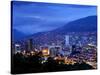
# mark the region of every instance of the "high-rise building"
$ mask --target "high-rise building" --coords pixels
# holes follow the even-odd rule
[[[49,46],[50,54],[51,57],[55,57],[60,51],[62,48],[61,46],[55,45],[53,46]]]
[[[28,49],[30,52],[33,48],[33,41],[34,40],[30,39],[28,41]]]
[[[68,46],[69,44],[69,35],[65,35],[65,45]]]
[[[72,45],[72,53],[73,55],[76,51],[76,45]]]
[[[25,43],[25,50],[27,51],[31,51],[33,48],[33,40],[32,39],[28,39]]]
[[[28,51],[28,45],[26,41],[24,45],[25,51]]]
[[[15,53],[18,52],[22,51],[21,50],[21,45],[19,44],[15,44]]]
[[[57,52],[55,48],[50,48],[50,55],[51,57],[55,57],[57,53]]]

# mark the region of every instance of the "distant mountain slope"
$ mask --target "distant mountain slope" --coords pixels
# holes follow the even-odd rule
[[[97,30],[97,16],[90,16],[83,18],[70,22],[67,24],[61,27],[51,31],[43,32],[36,33],[32,35],[25,37],[25,35],[21,33],[17,32],[19,31],[14,30],[14,34],[13,34],[15,39],[22,39],[23,40],[22,36],[23,37],[27,38],[24,40],[30,39],[28,38],[33,38],[33,42],[34,41],[38,43],[42,43],[40,42],[45,43],[45,42],[48,43],[53,42],[57,40],[61,40],[65,38],[62,37],[67,34],[69,32],[96,32]],[[15,37],[16,36],[18,37]],[[62,42],[63,44],[63,41]]]
[[[54,42],[57,43],[57,41],[60,41],[60,43],[64,43],[64,41],[61,41],[64,39],[64,35],[65,35],[69,32],[95,32],[97,29],[97,24],[96,20],[97,22],[97,17],[95,16],[90,16],[88,17],[79,19],[71,22],[67,24],[66,25],[51,31],[44,32],[40,32],[32,35],[26,38],[26,40],[30,38],[32,38],[36,45],[37,44],[45,44],[43,43],[49,44]]]
[[[69,32],[94,32],[95,31],[96,33],[97,29],[97,16],[89,16],[84,18],[83,18],[70,22],[67,24],[61,27],[51,31],[45,32],[41,32],[31,35],[31,37],[34,36],[35,37],[39,37],[44,35],[48,35],[48,36],[50,35],[54,35],[58,34],[63,35],[68,33]]]
[[[83,18],[70,22],[62,27],[55,30],[52,31],[58,33],[62,34],[66,34],[68,32],[88,32],[97,31],[97,16],[90,16]]]

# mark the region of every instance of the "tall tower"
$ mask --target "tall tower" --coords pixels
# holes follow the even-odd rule
[[[65,35],[65,45],[68,46],[69,44],[69,35]]]
[[[34,40],[30,39],[29,38],[28,45],[29,43],[28,50],[32,50],[33,48],[33,41]]]
[[[31,39],[30,38],[27,42],[28,49],[27,47],[28,51],[31,51],[33,48],[33,40]]]
[[[76,45],[72,45],[72,53],[73,55],[76,51]]]

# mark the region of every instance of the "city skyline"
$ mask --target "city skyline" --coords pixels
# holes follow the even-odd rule
[[[11,47],[11,61],[12,59],[11,66],[11,72],[12,74],[31,73],[50,72],[65,71],[82,70],[86,70],[97,69],[97,16],[98,18],[97,11],[97,7],[95,6],[82,5],[62,4],[52,3],[32,2],[16,1],[12,1],[11,6],[12,4],[12,16],[12,20]]]

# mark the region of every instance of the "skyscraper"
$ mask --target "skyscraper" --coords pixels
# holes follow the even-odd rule
[[[65,35],[65,45],[68,46],[69,44],[69,35]]]
[[[29,51],[31,51],[33,48],[33,40],[31,39],[30,38],[27,42],[26,47],[27,45],[26,49]]]

